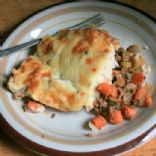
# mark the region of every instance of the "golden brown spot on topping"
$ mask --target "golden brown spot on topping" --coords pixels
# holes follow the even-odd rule
[[[28,68],[24,65],[23,64],[20,68],[21,73],[24,73],[27,69]]]
[[[42,101],[45,97],[44,91],[43,93],[42,91],[39,95],[39,99],[38,97],[39,101]],[[48,103],[47,100],[46,102]]]
[[[69,30],[67,29],[63,30],[61,30],[59,34],[59,39],[61,40],[68,34]]]
[[[58,103],[58,101],[56,93],[57,92],[51,91],[49,92],[49,96],[52,102]]]
[[[37,89],[39,85],[40,81],[36,79],[32,79],[34,80],[31,80],[30,85],[28,87],[28,92],[32,93],[33,94]]]
[[[79,35],[80,34],[84,31],[81,29],[76,29],[74,32],[74,33]]]
[[[86,61],[87,64],[91,64],[94,63],[94,59],[92,58],[87,58]]]
[[[41,76],[46,77],[51,77],[52,73],[49,71],[42,73]]]
[[[113,39],[109,36],[105,37],[105,42],[108,44],[110,44],[112,40]]]
[[[69,40],[68,39],[64,39],[61,41],[65,44],[68,44],[69,42]]]
[[[87,33],[88,41],[90,44],[97,43],[95,42],[99,41],[99,39],[103,37],[103,33],[98,30],[91,29],[87,29]]]
[[[26,59],[25,64],[26,62],[26,67],[31,68],[29,69],[33,68],[36,69],[34,68],[38,68],[42,66],[42,65],[37,62],[33,60],[34,59],[30,57]]]
[[[95,30],[89,29],[88,30],[87,34],[88,36],[88,40],[90,44],[95,43],[97,39],[98,36],[97,32],[93,31]]]
[[[30,73],[25,81],[26,84],[30,84],[36,77],[37,75],[38,77],[38,74],[39,68],[34,69],[31,73]]]
[[[32,57],[28,57],[26,60],[27,63],[28,61],[28,63],[34,60],[33,59]]]
[[[53,45],[53,43],[52,42],[48,42],[45,47],[45,52],[48,53],[51,49],[52,51]]]
[[[42,52],[46,54],[50,52],[53,48],[53,41],[51,39],[47,38],[48,39],[43,40],[41,43]]]
[[[94,67],[93,69],[92,67],[92,72],[96,72],[97,70],[98,69]]]
[[[118,39],[114,39],[114,38],[110,36],[108,32],[104,32],[99,30],[95,30],[90,28],[86,30],[86,33],[87,39],[90,45],[93,45],[91,44],[95,45],[96,43],[100,46],[97,46],[100,48],[96,51],[103,52],[108,52],[112,50],[110,48],[112,43],[113,47],[115,47],[115,49],[118,49],[120,45],[120,43]]]
[[[105,44],[101,44],[101,46],[99,46],[99,52],[107,52],[105,53],[110,52],[109,50],[109,46]]]
[[[74,104],[76,100],[76,96],[73,94],[71,94],[67,96],[68,100],[68,101],[70,104]]]
[[[81,53],[87,50],[88,46],[87,42],[83,41],[79,41],[77,45],[74,47],[73,46],[72,52],[76,54],[77,53]]]
[[[86,93],[82,92],[81,91],[80,96],[84,96],[85,94]]]
[[[37,88],[38,87],[40,82],[38,78],[39,78],[40,74],[40,68],[35,68],[28,76],[24,83],[26,83],[28,87],[29,92],[34,93],[34,92]]]
[[[64,105],[63,101],[59,98],[57,94],[59,94],[57,92],[53,90],[54,91],[49,92],[49,96],[52,104],[53,102],[56,108],[61,108],[61,106],[65,106]]]

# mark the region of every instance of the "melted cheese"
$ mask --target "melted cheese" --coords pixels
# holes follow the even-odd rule
[[[10,89],[18,96],[27,96],[41,103],[54,108],[64,111],[77,111],[81,109],[82,108],[82,104],[81,99],[78,98],[76,90],[71,84],[70,82],[57,79],[53,78],[53,74],[51,70],[48,66],[43,64],[37,57],[31,56],[30,56],[23,62],[18,70],[14,69],[13,71],[13,75],[10,79],[8,83]]]
[[[95,98],[95,94],[97,85],[102,82],[105,81],[111,82],[112,74],[112,69],[115,65],[115,49],[119,47],[119,41],[116,39],[111,37],[107,32],[99,30],[90,29],[86,29],[82,30],[63,31],[59,35],[55,36],[47,36],[43,38],[37,49],[38,54],[38,58],[31,56],[24,61],[18,70],[14,70],[13,75],[9,82],[9,88],[14,92],[20,92],[20,94],[24,87],[26,90],[23,94],[30,97],[35,100],[40,102],[48,106],[64,111],[79,111],[84,105],[88,111],[94,106],[92,104]]]
[[[112,69],[115,65],[115,59],[114,57],[115,53],[115,49],[119,47],[119,40],[111,37],[107,32],[99,30],[90,29],[80,30],[67,31],[62,33],[55,37],[51,37],[49,36],[45,37],[38,47],[38,54],[41,60],[45,63],[47,63],[54,72],[57,77],[63,80],[69,80],[79,93],[84,96],[85,101],[83,104],[89,111],[92,107],[92,103],[95,98],[95,89],[97,85],[105,80],[107,81],[111,81],[111,77]],[[47,45],[44,42],[48,40],[52,42],[50,43],[53,44],[53,48],[49,49],[47,52],[43,51]]]

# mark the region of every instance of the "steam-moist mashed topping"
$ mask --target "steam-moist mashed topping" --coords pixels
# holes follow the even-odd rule
[[[68,81],[65,81],[58,79],[53,78],[53,74],[50,68],[46,65],[41,62],[37,57],[33,56],[29,56],[21,65],[19,69],[17,70],[13,69],[13,77],[11,77],[8,84],[11,91],[15,93],[16,97],[22,97],[27,96],[33,99],[34,100],[51,107],[62,110],[63,111],[69,111],[67,110],[73,111],[80,110],[82,106],[81,101],[77,95],[76,90]]]
[[[64,111],[79,111],[84,106],[88,112],[91,108],[92,109],[96,94],[96,87],[104,81],[110,83],[112,79],[112,70],[115,66],[115,50],[120,47],[119,40],[114,38],[109,35],[109,33],[104,31],[90,28],[83,30],[67,30],[61,31],[58,35],[54,36],[47,36],[43,38],[37,49],[37,56],[29,56],[21,65],[19,69],[14,69],[13,74],[8,83],[10,90],[15,93],[16,96],[28,96],[34,100],[51,107]]]

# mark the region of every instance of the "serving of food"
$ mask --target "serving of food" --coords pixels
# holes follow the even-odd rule
[[[28,57],[23,63],[19,69],[13,71],[13,77],[10,79],[8,84],[10,89],[15,93],[16,97],[26,96],[27,95],[31,98],[41,103],[60,110],[65,111],[79,111],[84,106],[88,111],[92,109],[93,105],[92,104],[95,98],[95,89],[97,84],[101,83],[105,79],[111,80],[111,74],[112,70],[115,66],[114,62],[115,58],[115,49],[119,46],[115,39],[111,37],[108,33],[103,31],[90,29],[83,30],[63,31],[58,35],[53,37],[47,36],[42,41],[38,46],[37,53],[38,57]]]
[[[156,101],[155,89],[156,79],[156,51],[156,37],[155,24],[151,19],[140,13],[132,9],[122,5],[111,2],[75,2],[59,5],[45,10],[35,15],[27,20],[14,31],[6,40],[2,47],[3,50],[14,46],[21,45],[36,40],[40,41],[37,46],[21,50],[6,56],[0,60],[0,115],[1,127],[16,141],[23,146],[44,155],[58,155],[61,153],[71,152],[78,156],[81,153],[89,155],[96,153],[100,155],[112,155],[124,152],[136,146],[146,142],[155,135]],[[93,25],[89,23],[89,27],[71,29],[74,25],[78,25],[87,19],[97,16],[95,21],[101,21],[103,25]]]
[[[54,36],[47,36],[42,39],[41,43],[39,43],[35,56],[30,56],[24,60],[18,69],[13,69],[13,74],[10,78],[8,84],[9,89],[13,92],[16,98],[28,97],[30,98],[29,102],[24,105],[25,110],[29,110],[33,112],[41,112],[45,110],[43,106],[48,106],[65,112],[74,111],[79,111],[84,107],[88,112],[92,111],[96,112],[97,116],[89,122],[90,128],[94,129],[93,127],[100,129],[108,122],[112,124],[118,124],[122,123],[123,119],[131,119],[135,117],[137,113],[135,108],[136,106],[143,107],[150,107],[153,102],[151,94],[152,94],[153,87],[147,83],[145,81],[146,76],[151,69],[140,54],[144,47],[137,45],[131,45],[126,49],[120,48],[120,41],[112,36],[106,31],[95,28],[86,28],[88,29],[64,30]]]
[[[151,69],[149,65],[145,62],[144,58],[140,55],[141,51],[142,51],[148,47],[143,47],[139,45],[131,45],[126,49],[120,48],[116,51],[115,58],[118,64],[118,66],[112,70],[112,83],[110,84],[106,82],[104,82],[99,85],[98,84],[97,90],[99,91],[100,95],[93,103],[94,107],[94,111],[99,115],[93,119],[90,124],[90,127],[94,127],[94,125],[97,129],[101,129],[108,122],[112,124],[118,124],[122,123],[124,119],[129,120],[135,118],[137,114],[137,110],[136,109],[137,107],[142,108],[142,107],[147,108],[152,106],[153,104],[152,94],[154,91],[154,87],[146,82],[146,77],[150,70]]]

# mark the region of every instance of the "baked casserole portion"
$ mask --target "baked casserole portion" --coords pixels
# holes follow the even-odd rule
[[[84,106],[88,112],[90,110],[93,108],[93,102],[96,97],[96,87],[104,81],[111,83],[112,79],[112,69],[116,66],[115,55],[115,50],[119,48],[120,44],[118,39],[111,37],[108,32],[92,28],[75,30],[65,30],[61,31],[58,35],[52,36],[45,36],[40,43],[37,48],[37,56],[30,56],[25,60],[18,69],[13,69],[13,73],[9,80],[8,85],[11,91],[18,97],[24,97],[26,96],[45,105],[58,109],[62,111],[80,111]]]

